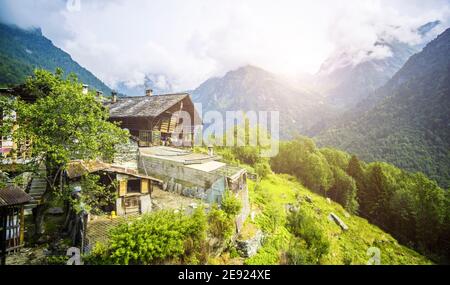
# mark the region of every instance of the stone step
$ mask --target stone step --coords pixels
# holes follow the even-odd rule
[[[46,189],[46,186],[33,186],[32,184],[31,188],[34,189]]]
[[[39,191],[37,192],[44,191],[45,191],[46,187],[30,187],[30,191],[28,192],[35,191]]]
[[[30,193],[37,192],[45,192],[46,188],[32,188],[30,191]]]

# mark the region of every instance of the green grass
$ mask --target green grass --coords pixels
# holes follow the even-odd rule
[[[401,245],[391,236],[379,228],[371,224],[366,220],[354,215],[349,215],[338,203],[328,202],[325,198],[310,191],[297,182],[294,178],[287,175],[277,175],[273,174],[261,181],[258,186],[254,181],[249,181],[249,192],[253,210],[258,213],[255,219],[255,224],[265,232],[266,236],[265,242],[256,255],[246,260],[245,264],[278,264],[283,263],[283,252],[287,250],[292,234],[285,228],[286,215],[285,204],[296,204],[300,200],[300,207],[317,220],[318,227],[322,229],[330,242],[330,252],[320,259],[320,264],[367,264],[370,257],[366,251],[371,247],[376,247],[380,249],[381,264],[431,264],[432,262],[411,249]],[[339,216],[349,228],[348,232],[343,230],[335,223],[329,220],[328,215],[332,212]],[[312,204],[305,200],[306,195],[312,199]]]

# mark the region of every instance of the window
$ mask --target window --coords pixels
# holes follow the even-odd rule
[[[130,193],[140,193],[140,179],[129,179],[127,183],[127,194]]]

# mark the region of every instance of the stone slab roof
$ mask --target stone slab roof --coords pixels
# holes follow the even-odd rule
[[[159,115],[189,95],[188,93],[177,93],[175,94],[156,95],[150,96],[122,97],[117,99],[116,103],[110,102],[105,103],[105,106],[109,108],[110,116],[111,118],[132,117],[155,117]]]
[[[32,199],[30,195],[29,195],[18,187],[16,186],[9,185],[2,189],[0,189],[0,207],[4,206],[8,206],[19,205],[28,203]]]

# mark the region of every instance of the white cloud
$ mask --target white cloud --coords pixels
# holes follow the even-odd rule
[[[444,23],[431,37],[449,25],[450,6],[448,1],[441,0],[423,1],[389,1],[379,0],[313,1],[283,0],[279,1],[253,0],[242,1],[182,0],[129,1],[81,0],[81,11],[66,10],[66,0],[5,0],[0,4],[2,21],[15,23],[23,27],[40,26],[45,34],[57,45],[71,54],[73,58],[110,85],[123,81],[132,86],[142,83],[146,74],[163,74],[165,79],[169,77],[175,89],[192,89],[211,76],[221,75],[231,69],[247,64],[254,64],[275,72],[290,76],[307,72],[314,73],[330,54],[337,49],[356,54],[357,60],[365,60],[368,51],[372,51],[371,57],[389,56],[389,50],[382,46],[374,48],[374,44],[378,37],[395,38],[405,42],[416,43],[420,40],[414,29],[426,22],[437,19]]]

